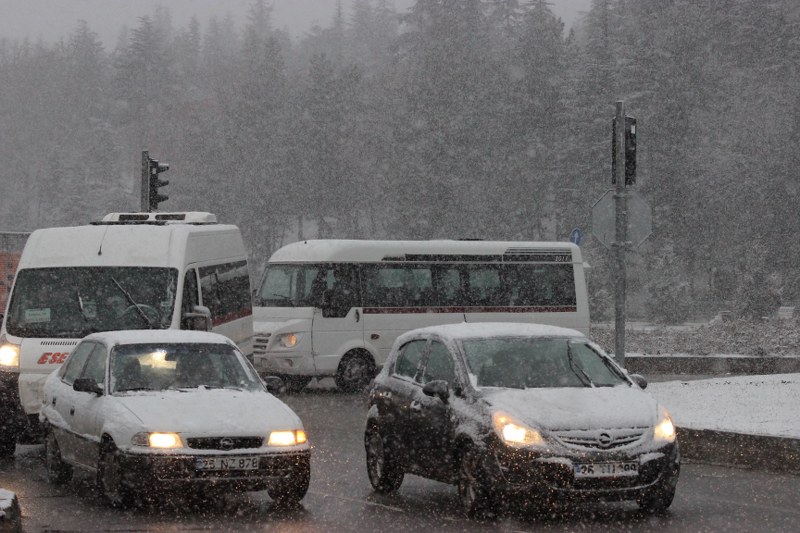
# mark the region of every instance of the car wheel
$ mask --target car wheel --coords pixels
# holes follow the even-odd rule
[[[293,507],[297,506],[307,493],[310,481],[310,465],[307,458],[300,462],[289,477],[272,486],[267,489],[268,494],[275,504],[281,507]]]
[[[122,480],[123,475],[118,452],[112,441],[102,445],[99,461],[97,475],[97,484],[108,502],[115,507],[128,507],[132,502],[132,490],[124,484]]]
[[[16,433],[12,431],[8,431],[0,437],[0,458],[13,457],[15,452],[17,437]]]
[[[72,479],[73,471],[72,466],[65,463],[62,458],[57,440],[52,430],[48,428],[45,431],[44,441],[45,465],[47,475],[47,479],[49,483],[60,485],[68,482]]]
[[[339,364],[335,377],[335,383],[340,390],[347,392],[357,392],[363,390],[375,376],[375,365],[370,356],[362,352],[348,352],[342,359]]]
[[[492,517],[497,515],[497,506],[494,500],[491,489],[487,483],[486,475],[481,454],[475,448],[469,448],[461,455],[458,483],[458,493],[462,507],[469,518],[483,519]]]
[[[374,490],[380,493],[389,493],[396,492],[400,487],[404,478],[404,473],[397,461],[388,451],[383,437],[376,427],[371,427],[365,434],[366,463],[369,480]]]

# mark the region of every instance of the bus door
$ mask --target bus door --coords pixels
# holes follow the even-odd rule
[[[358,266],[351,264],[332,264],[321,267],[314,282],[318,287],[312,290],[321,300],[319,305],[314,306],[312,329],[312,351],[317,372],[335,371],[338,360],[349,349],[363,346],[363,309],[361,303],[361,286]]]

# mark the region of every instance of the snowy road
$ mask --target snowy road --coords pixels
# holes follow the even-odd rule
[[[378,496],[372,492],[365,472],[362,436],[365,405],[362,396],[312,390],[285,398],[305,421],[314,446],[311,489],[298,510],[282,511],[275,509],[266,495],[258,493],[227,497],[219,503],[204,501],[190,505],[176,502],[147,509],[121,511],[107,506],[97,497],[90,479],[84,477],[61,489],[46,483],[40,446],[20,446],[14,461],[0,462],[0,484],[18,493],[27,531],[288,531],[292,532],[457,531],[532,531],[544,528],[554,531],[593,530],[680,531],[763,530],[766,523],[771,531],[795,531],[800,515],[795,502],[800,489],[800,477],[684,463],[675,501],[666,517],[643,516],[634,504],[583,506],[569,508],[544,517],[518,509],[492,526],[463,519],[454,487],[408,475],[397,496]]]

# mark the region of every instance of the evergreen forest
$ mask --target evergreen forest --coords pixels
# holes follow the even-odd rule
[[[56,42],[0,39],[0,231],[29,231],[41,227],[84,224],[113,211],[139,211],[141,150],[170,165],[164,211],[209,211],[242,228],[256,279],[270,253],[287,242],[311,238],[567,240],[573,227],[583,229],[593,321],[608,319],[613,311],[613,256],[591,234],[591,207],[611,185],[611,123],[618,99],[637,121],[637,191],[653,209],[653,234],[627,256],[630,315],[667,323],[712,316],[723,310],[758,319],[782,305],[800,304],[800,4],[795,0],[593,0],[589,11],[568,32],[544,0],[421,0],[399,13],[388,0],[354,0],[346,9],[340,5],[332,20],[298,37],[274,27],[269,0],[253,0],[245,25],[227,16],[175,26],[168,8],[157,8],[122,27],[115,46],[105,46],[85,21]]]

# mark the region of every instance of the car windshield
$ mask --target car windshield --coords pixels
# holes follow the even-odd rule
[[[323,290],[329,287],[332,282],[332,277],[328,275],[326,266],[317,264],[293,265],[274,264],[268,266],[265,271],[261,286],[255,297],[254,305],[272,307],[289,307],[312,306],[317,305],[321,302]]]
[[[164,329],[170,327],[175,299],[178,271],[170,268],[134,267],[60,267],[21,270],[17,276],[8,313],[7,328],[10,334],[22,337],[79,338],[93,332],[126,329]]]
[[[119,345],[112,350],[111,359],[111,389],[113,393],[147,390],[157,391],[173,389],[186,390],[200,387],[209,388],[232,388],[246,390],[258,390],[263,388],[260,380],[244,362],[243,356],[231,345],[219,343],[160,343],[156,344],[135,344]]]
[[[462,346],[473,382],[478,387],[534,388],[553,387],[589,387],[612,386],[629,383],[621,372],[604,356],[591,347],[591,343],[582,339],[556,338],[516,338],[495,338],[473,339],[463,341]]]

